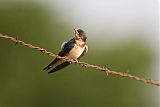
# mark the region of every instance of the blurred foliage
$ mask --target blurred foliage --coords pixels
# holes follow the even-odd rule
[[[86,107],[90,106],[95,107],[107,107],[105,106],[114,107],[156,107],[158,103],[157,89],[153,86],[142,83],[129,79],[111,75],[107,76],[103,73],[90,69],[85,69],[76,65],[72,65],[56,73],[49,75],[41,70],[47,65],[52,58],[37,51],[20,46],[3,39],[0,39],[0,65],[1,69],[0,76],[0,107],[42,107],[51,106],[62,107],[67,106]],[[16,2],[14,3],[0,4],[0,33],[9,35],[37,46],[43,47],[50,51],[57,53],[60,48],[61,42],[71,37],[72,32],[72,28],[68,28],[69,24],[66,23],[52,11],[53,16],[48,9],[40,4],[34,3],[26,3]],[[89,51],[86,57],[81,60],[94,64],[105,66],[112,70],[126,72],[140,76],[140,77],[149,78],[151,73],[148,69],[153,61],[153,56],[151,50],[145,47],[145,44],[135,40],[131,40],[111,49],[105,49],[104,45],[103,50],[99,50],[99,47],[93,47],[90,43]]]

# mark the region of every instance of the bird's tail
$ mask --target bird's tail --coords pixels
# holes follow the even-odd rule
[[[43,69],[43,70],[47,70],[46,71],[50,69],[51,67],[52,69],[52,64],[50,64]]]
[[[71,64],[69,62],[65,62],[55,67],[50,71],[47,73],[52,73],[57,71]],[[49,69],[50,69],[50,68],[49,67]]]
[[[54,68],[52,70],[47,73],[50,73],[55,72],[65,67],[71,63],[65,61],[61,59],[55,58],[57,59],[55,59],[47,66],[42,70],[46,70],[46,71],[52,68]]]
[[[47,70],[46,71],[53,67],[54,67],[62,63],[63,60],[56,58],[50,63],[50,64],[43,69],[43,70]]]

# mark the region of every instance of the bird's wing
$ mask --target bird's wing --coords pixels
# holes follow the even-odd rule
[[[83,52],[78,59],[79,59],[85,55],[88,51],[88,46],[86,44]]]
[[[61,45],[61,48],[62,50],[67,42],[65,40]]]
[[[48,66],[44,68],[44,70],[48,70],[52,68],[54,68],[50,71],[54,72],[63,68],[68,65],[70,65],[63,60],[58,58],[55,58]],[[62,49],[59,53],[58,55],[62,57],[66,56],[69,52],[74,46],[73,42],[75,41],[72,39],[70,41],[65,43],[62,48]],[[63,64],[64,63],[66,64]]]

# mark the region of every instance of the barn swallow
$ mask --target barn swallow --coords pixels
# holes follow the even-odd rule
[[[61,51],[59,52],[58,56],[64,57],[68,57],[68,58],[76,60],[81,58],[83,56],[88,52],[88,46],[86,44],[86,40],[87,38],[85,32],[81,29],[74,29],[75,31],[75,35],[72,39],[67,42],[62,43],[61,47]],[[57,71],[69,65],[70,65],[70,63],[61,59],[60,59],[56,57],[48,66],[43,69],[46,70],[51,70],[47,73],[52,73]]]

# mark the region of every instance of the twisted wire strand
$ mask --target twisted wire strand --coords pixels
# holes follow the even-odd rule
[[[77,64],[81,66],[81,67],[88,68],[93,68],[97,70],[105,72],[106,74],[110,74],[117,75],[122,77],[126,77],[142,82],[150,84],[157,86],[160,86],[160,83],[155,82],[154,80],[148,79],[144,79],[137,76],[126,73],[119,72],[110,70],[108,68],[104,67],[102,67],[95,65],[84,62],[80,62],[76,60],[70,59],[66,57],[61,57],[51,52],[50,52],[43,48],[35,46],[31,44],[26,43],[23,41],[16,39],[16,38],[1,34],[0,33],[0,37],[6,39],[10,40],[16,43],[17,44],[19,44],[27,47],[30,48],[37,50],[50,56],[56,57],[60,59],[62,59],[69,62],[73,64]]]

